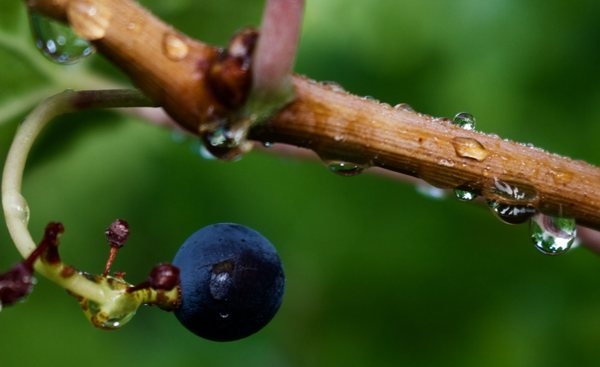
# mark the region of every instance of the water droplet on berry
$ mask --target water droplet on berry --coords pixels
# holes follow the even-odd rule
[[[482,161],[489,155],[489,151],[478,141],[476,139],[463,137],[455,137],[452,141],[455,151],[456,155],[460,157],[465,158],[473,159],[478,161]]]
[[[19,192],[13,191],[9,191],[4,194],[3,204],[6,215],[17,219],[24,224],[27,225],[29,221],[30,215],[30,210],[28,204],[26,200]]]
[[[474,116],[466,112],[460,112],[454,116],[453,121],[452,119],[453,124],[466,130],[475,130],[476,125],[476,121]]]
[[[477,196],[475,193],[468,190],[458,189],[458,188],[453,190],[454,194],[454,195],[458,200],[463,201],[470,201],[474,200]]]
[[[112,12],[109,7],[105,5],[101,2],[88,0],[72,0],[68,3],[67,12],[67,16],[71,26],[77,35],[89,41],[93,41],[101,39],[105,36],[107,30],[110,26],[112,16]]]
[[[209,287],[211,295],[215,300],[225,300],[228,298],[233,282],[231,276],[228,272],[224,271],[219,273],[212,273],[211,278],[209,283]]]
[[[183,60],[189,53],[189,48],[185,41],[184,41],[182,37],[174,33],[169,32],[164,35],[162,43],[163,51],[164,53],[170,60],[177,61]]]
[[[539,213],[532,217],[530,221],[530,237],[534,244],[536,249],[545,254],[550,255],[556,255],[564,253],[570,249],[576,237],[576,224],[575,220],[571,218],[555,217]]]
[[[417,192],[429,198],[438,200],[445,199],[447,194],[445,190],[432,185],[424,181],[420,181],[416,186]]]
[[[79,37],[67,26],[59,22],[46,17],[32,10],[29,15],[32,34],[37,48],[43,55],[52,61],[64,65],[74,63],[94,53],[96,49],[87,41]]]

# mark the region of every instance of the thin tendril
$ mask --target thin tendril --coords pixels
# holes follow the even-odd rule
[[[33,143],[40,132],[51,120],[60,115],[81,110],[96,108],[131,107],[150,106],[154,105],[139,91],[131,90],[75,91],[67,90],[45,100],[32,111],[18,129],[8,154],[6,161],[2,179],[2,203],[7,227],[17,249],[24,258],[36,249],[36,245],[28,229],[29,207],[21,192],[22,179],[26,161]],[[59,269],[55,267],[50,267],[39,261],[35,265],[35,270],[64,288],[79,296],[101,303],[108,300],[110,296],[105,289],[88,279],[83,275],[79,274],[66,278],[60,275]]]

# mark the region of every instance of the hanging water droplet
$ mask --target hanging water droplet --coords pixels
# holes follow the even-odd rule
[[[359,164],[337,160],[333,160],[325,162],[327,165],[330,171],[339,175],[348,177],[355,176],[363,172],[363,170],[368,167]]]
[[[452,142],[455,152],[459,157],[472,159],[479,161],[483,161],[489,155],[489,151],[478,141],[472,138],[460,137],[454,137]]]
[[[493,200],[488,200],[488,206],[496,216],[504,222],[508,224],[520,224],[525,222],[531,218],[532,216],[536,214],[536,210],[533,206],[529,205],[525,205],[509,204],[503,203]]]
[[[522,183],[517,184],[515,183],[494,178],[489,186],[484,189],[487,199],[496,199],[503,202],[518,204],[525,203],[534,204],[538,199],[538,194],[536,189],[530,186]]]
[[[460,112],[454,116],[453,121],[452,119],[453,124],[466,130],[475,130],[476,125],[476,121],[474,116],[469,113],[465,112]]]
[[[556,255],[564,253],[571,248],[576,236],[576,224],[575,220],[571,218],[555,217],[539,213],[530,219],[530,236],[536,248],[541,252],[548,255]]]
[[[227,313],[219,313],[219,316],[224,319],[228,318],[229,316],[229,314]]]
[[[99,304],[85,298],[81,298],[80,304],[86,316],[92,324],[99,328],[108,330],[113,329],[117,329],[121,327],[131,320],[136,315],[136,309],[130,312],[108,315]]]
[[[110,8],[99,1],[85,0],[72,0],[68,3],[67,12],[67,16],[70,24],[76,34],[89,41],[93,41],[101,39],[104,37],[110,25],[112,17],[112,12]]]
[[[87,41],[79,37],[67,26],[44,16],[32,10],[29,14],[31,30],[36,46],[44,56],[54,62],[61,64],[72,64],[94,53],[96,49]]]
[[[247,131],[245,127],[235,128],[228,128],[223,125],[212,130],[208,130],[201,135],[204,142],[204,146],[209,153],[215,157],[226,160],[236,160],[240,159],[242,155],[250,150],[252,146],[251,142],[246,141],[246,135]]]
[[[28,224],[30,216],[30,210],[28,204],[26,200],[19,192],[15,191],[11,191],[4,193],[4,209],[7,217],[9,216],[13,217],[17,219],[22,223],[26,225]]]
[[[475,193],[468,190],[458,189],[458,188],[453,190],[454,194],[454,195],[458,200],[463,201],[470,201],[474,200],[477,196]]]
[[[424,181],[419,181],[416,186],[416,191],[421,194],[429,198],[438,200],[445,199],[447,195],[446,190],[436,187]]]
[[[187,56],[189,52],[189,48],[183,39],[179,35],[172,33],[166,33],[163,38],[163,43],[162,45],[164,54],[170,59],[174,61],[178,61],[182,60]]]

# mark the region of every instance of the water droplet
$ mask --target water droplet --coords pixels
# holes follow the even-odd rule
[[[215,300],[227,300],[229,296],[233,283],[230,273],[224,271],[220,273],[212,273],[211,278],[209,283],[209,287],[211,295]]]
[[[489,155],[489,151],[478,141],[472,138],[460,137],[455,137],[452,141],[456,154],[460,157],[465,158],[473,159],[479,161],[483,161]]]
[[[112,16],[112,12],[108,6],[102,4],[102,2],[87,0],[72,0],[68,3],[67,12],[67,16],[72,27],[75,33],[89,41],[93,41],[101,39],[105,36],[107,30],[110,26]]]
[[[465,112],[460,112],[454,116],[453,121],[452,119],[453,124],[466,130],[475,130],[476,125],[476,121],[474,116],[469,113]]]
[[[37,48],[46,57],[52,61],[61,64],[72,64],[94,53],[96,49],[87,41],[79,37],[67,26],[44,16],[37,12],[31,11],[29,15],[32,34]]]
[[[523,205],[509,204],[503,203],[493,200],[488,200],[488,205],[494,214],[500,219],[504,222],[508,224],[520,224],[525,222],[531,218],[532,216],[536,214],[536,210],[533,206],[529,205]]]
[[[84,298],[81,298],[80,304],[89,320],[96,326],[103,329],[117,329],[123,326],[135,316],[136,312],[135,310],[131,312],[109,316],[102,308],[98,303]]]
[[[229,316],[229,314],[227,313],[219,313],[219,316],[224,319],[228,318]]]
[[[458,200],[463,201],[470,201],[474,200],[477,196],[475,193],[468,190],[458,189],[458,188],[453,190],[455,196]]]
[[[104,288],[107,292],[103,303],[98,303],[75,294],[86,317],[95,326],[102,329],[116,329],[121,327],[131,320],[136,313],[137,309],[140,304],[135,300],[135,297],[125,291],[130,285],[121,278],[111,277],[95,276],[90,274],[80,273],[93,282]]]
[[[438,200],[445,199],[447,195],[446,190],[436,187],[424,181],[419,181],[416,186],[417,192],[429,198]]]
[[[334,160],[328,161],[326,163],[330,171],[339,175],[348,177],[355,176],[363,172],[363,170],[368,166],[360,165],[355,163],[342,161],[338,160]]]
[[[10,191],[5,193],[4,194],[4,209],[7,216],[11,216],[17,219],[24,224],[27,225],[29,221],[30,215],[30,210],[28,204],[26,200],[19,192],[15,191]]]
[[[345,140],[345,139],[344,135],[338,134],[334,136],[334,140],[337,142],[340,142]]]
[[[403,111],[408,112],[413,112],[415,111],[409,104],[405,103],[400,103],[393,106],[394,109]]]
[[[163,47],[163,51],[168,58],[174,61],[178,61],[182,60],[187,56],[189,52],[189,48],[185,41],[183,40],[181,36],[174,33],[166,33],[163,38],[163,42],[162,47]]]
[[[232,128],[225,127],[224,124],[214,129],[206,131],[202,135],[205,149],[213,156],[217,158],[231,161],[240,159],[242,155],[250,150],[253,144],[246,140],[247,131],[246,127]]]
[[[274,143],[269,141],[266,141],[262,143],[263,147],[267,148],[271,148],[272,147]]]
[[[537,190],[528,185],[515,183],[494,178],[490,187],[485,189],[486,197],[491,199],[496,198],[501,200],[504,202],[517,203],[521,203],[525,202],[530,203],[535,203],[538,198]]]
[[[557,255],[565,252],[571,248],[576,237],[576,223],[574,219],[570,218],[556,217],[543,214],[540,213],[531,218],[530,225],[530,236],[536,248],[544,254],[553,255]]]
[[[329,90],[337,92],[345,92],[344,88],[338,83],[337,82],[329,81],[322,81],[321,84],[329,89]]]

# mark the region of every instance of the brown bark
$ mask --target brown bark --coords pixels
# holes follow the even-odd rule
[[[323,157],[365,165],[371,165],[420,177],[437,186],[445,188],[461,187],[506,204],[525,204],[545,213],[575,218],[579,224],[600,229],[600,169],[584,162],[576,161],[494,136],[462,129],[440,119],[350,95],[333,86],[320,84],[298,76],[293,77],[296,99],[278,113],[267,123],[252,130],[251,137],[258,140],[291,144],[312,149]],[[130,76],[134,83],[189,131],[197,133],[201,124],[228,110],[207,83],[206,74],[221,50],[182,35],[130,0],[29,0],[29,6],[56,18],[69,21],[81,35],[91,34],[94,43],[101,52]],[[518,188],[528,196],[525,201],[508,199],[498,193],[497,187],[506,183]],[[96,7],[107,21],[88,23],[78,10],[86,5]],[[106,25],[105,32],[93,32]]]

